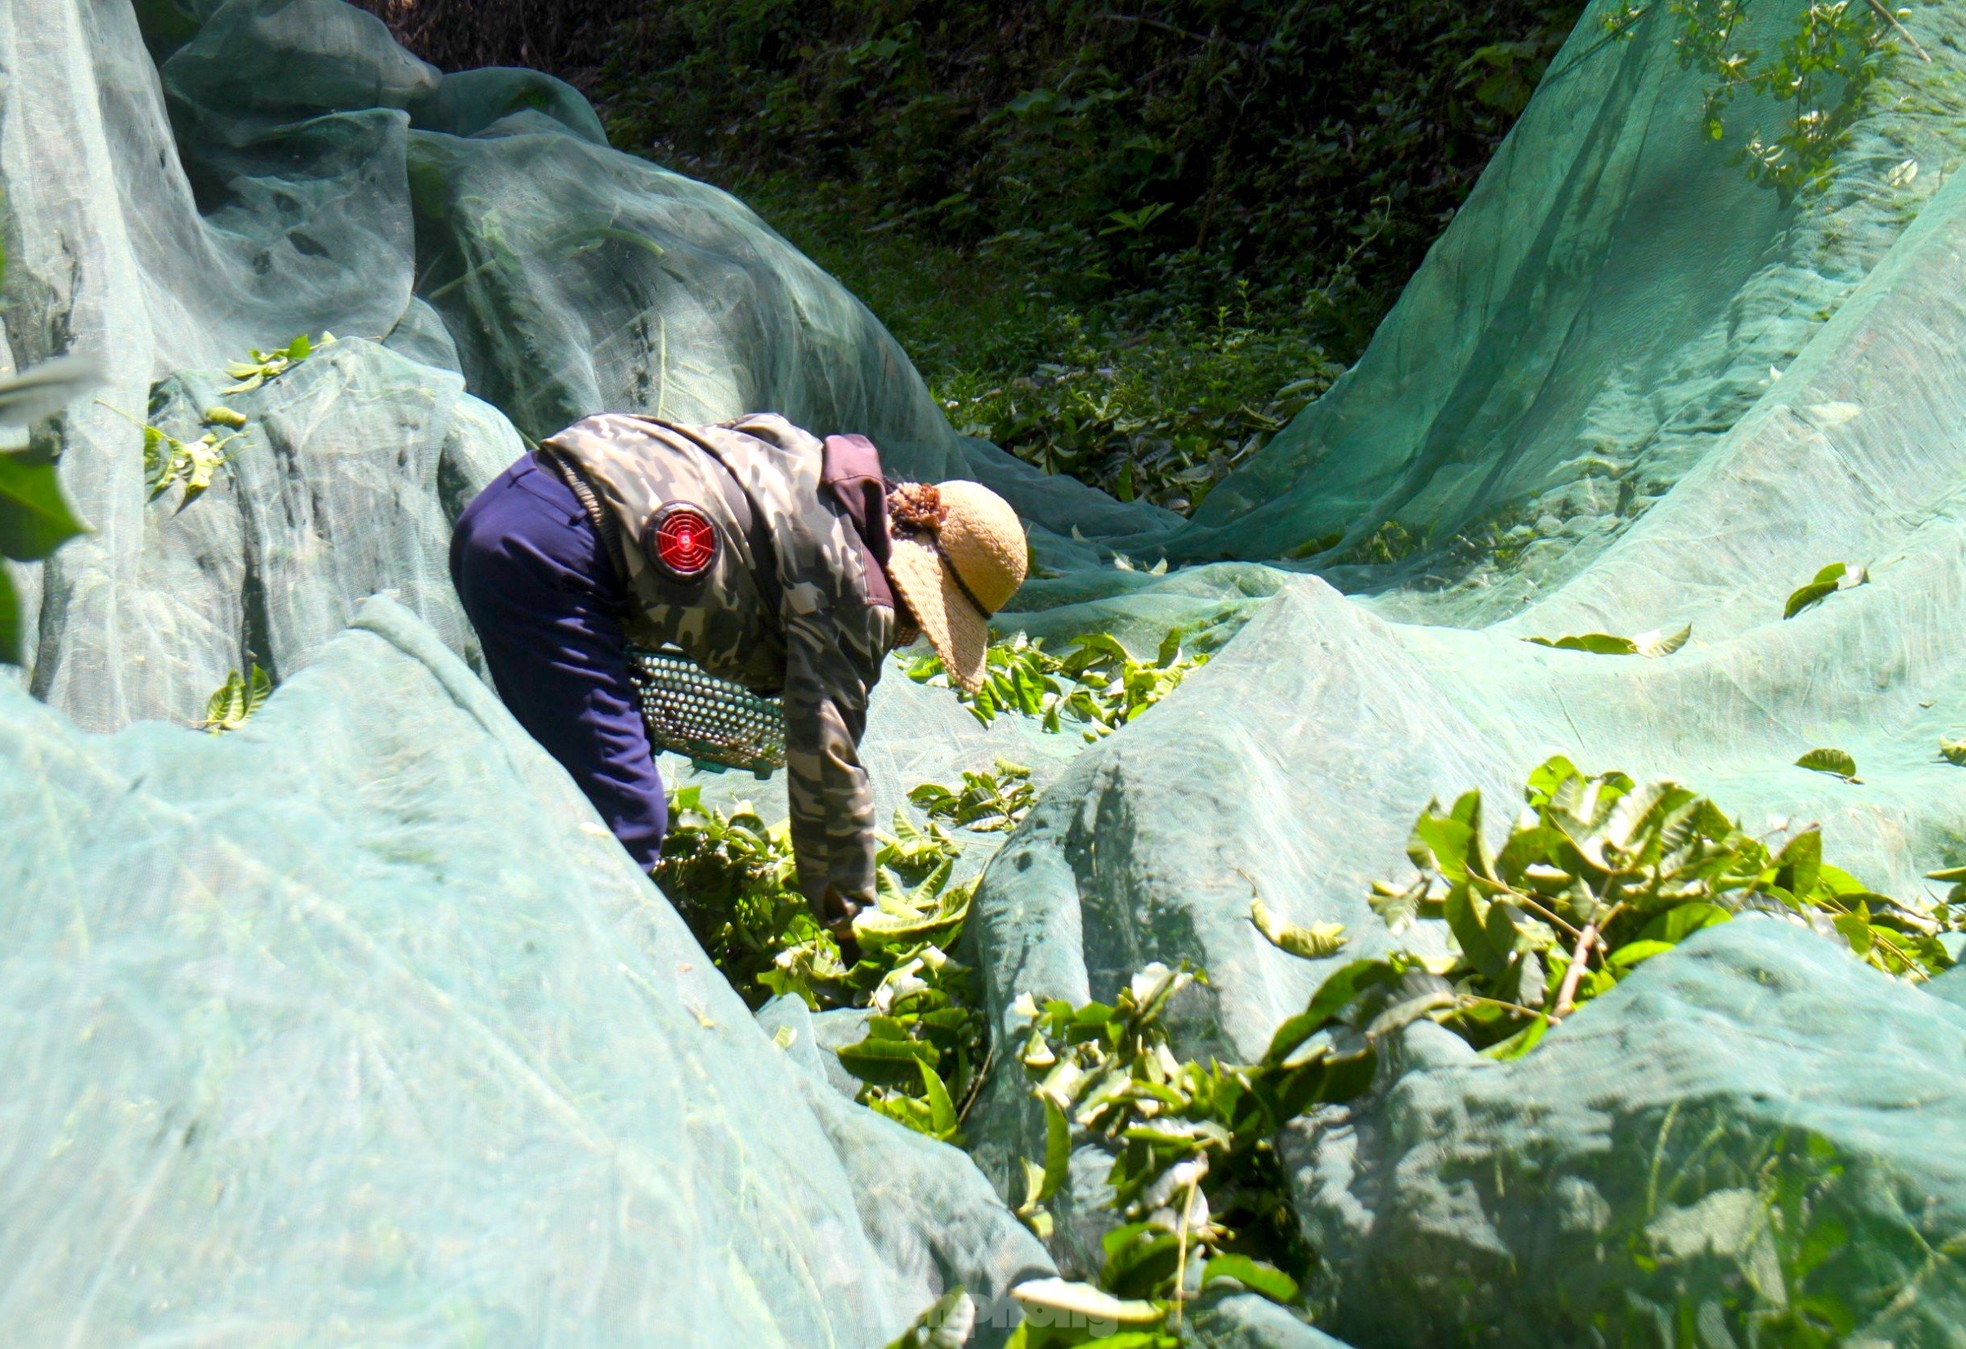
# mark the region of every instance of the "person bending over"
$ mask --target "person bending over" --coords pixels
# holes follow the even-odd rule
[[[983,675],[988,617],[1010,600],[1025,579],[1028,553],[1022,524],[1003,498],[974,482],[890,484],[873,444],[861,436],[816,437],[776,415],[756,414],[714,425],[678,425],[639,415],[605,414],[582,419],[515,462],[472,501],[458,521],[449,557],[453,578],[500,696],[522,726],[570,773],[639,867],[654,868],[667,822],[666,799],[630,672],[628,647],[675,648],[704,671],[782,700],[791,831],[799,889],[837,932],[874,896],[876,843],[872,793],[858,756],[869,696],[889,649],[925,634],[956,685],[975,692]]]

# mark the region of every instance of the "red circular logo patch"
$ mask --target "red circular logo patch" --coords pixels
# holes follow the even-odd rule
[[[653,534],[653,552],[656,560],[676,577],[689,578],[702,574],[712,563],[716,555],[717,537],[714,524],[695,506],[679,504],[665,507],[658,517]]]

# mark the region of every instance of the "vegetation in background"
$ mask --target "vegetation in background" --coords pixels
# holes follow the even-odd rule
[[[1445,956],[1404,952],[1346,963],[1329,976],[1254,1064],[1183,1061],[1171,1049],[1166,1012],[1199,974],[1150,964],[1110,1004],[1019,1001],[1029,1029],[1018,1054],[1046,1120],[1045,1159],[1027,1163],[1022,1213],[1041,1235],[1050,1229],[1044,1207],[1062,1185],[1073,1147],[1092,1142],[1112,1156],[1109,1201],[1121,1222],[1103,1239],[1104,1263],[1091,1285],[1045,1280],[1013,1291],[1026,1305],[1078,1310],[1101,1326],[1032,1328],[1027,1346],[1082,1346],[1121,1326],[1151,1345],[1180,1321],[1182,1303],[1219,1278],[1300,1310],[1300,1283],[1312,1266],[1274,1148],[1281,1127],[1319,1103],[1353,1100],[1371,1088],[1385,1039],[1423,1017],[1443,1026],[1491,1059],[1531,1053],[1546,1030],[1701,928],[1760,911],[1812,926],[1884,972],[1918,981],[1953,964],[1940,935],[1961,930],[1957,895],[1929,908],[1883,897],[1823,860],[1819,829],[1793,831],[1778,851],[1742,830],[1709,800],[1671,782],[1639,787],[1619,772],[1587,777],[1557,757],[1529,777],[1525,810],[1497,850],[1483,834],[1481,794],[1466,793],[1446,812],[1431,804],[1416,822],[1409,848],[1416,879],[1375,885],[1373,905],[1397,934],[1419,919],[1440,919],[1450,938]],[[1762,1205],[1777,1270],[1800,1293],[1823,1256],[1813,1207],[1838,1165],[1807,1139],[1795,1157],[1779,1138],[1763,1147],[1749,1187],[1732,1193]],[[1301,955],[1334,954],[1343,932],[1284,923],[1257,901],[1251,920],[1279,948]],[[1819,1299],[1774,1308],[1810,1344],[1835,1326]],[[1641,1222],[1632,1230],[1633,1256],[1649,1271],[1683,1257]],[[1736,1311],[1752,1320],[1774,1314],[1750,1297]],[[1966,881],[1964,868],[1933,875],[1936,880]]]
[[[624,21],[596,89],[614,143],[732,189],[870,304],[903,342],[959,430],[991,439],[1039,466],[1184,512],[1323,389],[1358,351],[1478,175],[1582,8],[1581,0],[1422,0],[1396,7],[1168,0],[1125,8],[1028,0],[997,6],[879,0],[693,0],[638,9]]]

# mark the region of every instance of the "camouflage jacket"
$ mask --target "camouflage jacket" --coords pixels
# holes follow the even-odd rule
[[[760,414],[713,426],[682,426],[634,415],[606,414],[584,419],[541,444],[564,467],[632,590],[636,608],[626,622],[630,639],[651,647],[672,643],[708,672],[783,698],[791,828],[800,889],[815,905],[829,886],[850,899],[871,900],[874,888],[875,819],[871,789],[857,755],[870,694],[895,633],[893,599],[884,569],[888,540],[880,466],[872,444],[858,437],[817,438],[775,415]]]

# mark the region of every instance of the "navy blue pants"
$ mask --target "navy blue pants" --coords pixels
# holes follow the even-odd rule
[[[628,669],[621,617],[630,600],[625,583],[578,500],[555,470],[528,453],[490,483],[461,514],[449,556],[453,581],[477,634],[499,695],[517,720],[574,778],[631,857],[646,870],[655,864],[666,825],[666,800]]]

